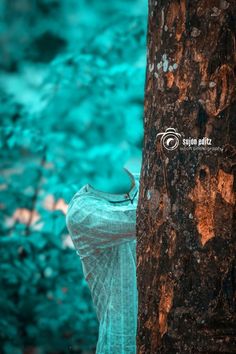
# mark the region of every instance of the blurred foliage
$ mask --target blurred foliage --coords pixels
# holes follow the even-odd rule
[[[144,0],[116,0],[109,2],[90,0],[2,0],[0,4],[0,64],[1,166],[0,189],[1,228],[0,247],[1,262],[0,283],[1,287],[0,302],[1,313],[0,324],[0,354],[34,353],[34,348],[38,348],[37,354],[78,353],[95,348],[98,324],[93,308],[89,290],[83,277],[81,264],[73,248],[65,226],[65,215],[67,204],[75,192],[84,184],[102,182],[104,177],[115,178],[117,170],[129,159],[134,159],[141,156],[143,129],[142,121],[145,68],[145,50],[147,5]]]

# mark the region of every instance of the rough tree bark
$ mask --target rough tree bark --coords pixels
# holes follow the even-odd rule
[[[137,354],[159,353],[163,354],[186,353],[236,353],[236,246],[235,223],[235,141],[236,135],[235,48],[236,4],[234,0],[149,0],[148,46],[144,119],[145,132],[139,201],[137,211],[137,269],[139,300],[139,313],[137,343]],[[165,132],[166,128],[174,128],[181,136],[179,146],[173,150],[167,150],[157,134]],[[184,138],[198,138],[211,137],[212,146],[201,149],[183,149]]]

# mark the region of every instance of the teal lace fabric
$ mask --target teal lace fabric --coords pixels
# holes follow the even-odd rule
[[[126,194],[111,194],[96,190],[89,184],[82,187],[74,196],[70,202],[66,216],[66,224],[77,252],[81,259],[84,275],[90,289],[94,305],[99,322],[99,336],[95,354],[136,354],[137,304],[136,261],[136,212],[139,190],[139,174],[128,171],[132,180],[132,186],[130,192]]]

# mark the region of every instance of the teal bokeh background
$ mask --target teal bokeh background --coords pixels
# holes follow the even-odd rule
[[[1,262],[0,283],[1,287],[0,300],[0,354],[36,354],[93,353],[96,343],[98,326],[89,291],[83,277],[80,261],[74,250],[65,225],[65,216],[68,202],[76,191],[84,184],[101,185],[108,178],[115,181],[116,172],[127,162],[140,159],[143,139],[143,106],[146,54],[146,38],[147,4],[145,0],[116,0],[107,2],[100,0],[2,0],[0,4],[0,61],[1,169],[0,192],[1,226],[0,249]]]

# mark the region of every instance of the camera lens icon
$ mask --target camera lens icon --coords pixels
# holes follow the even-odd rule
[[[174,128],[168,128],[164,131],[166,132],[158,133],[157,136],[161,136],[161,143],[164,148],[170,151],[177,149],[178,145],[179,146],[181,134],[177,132],[176,131]]]

